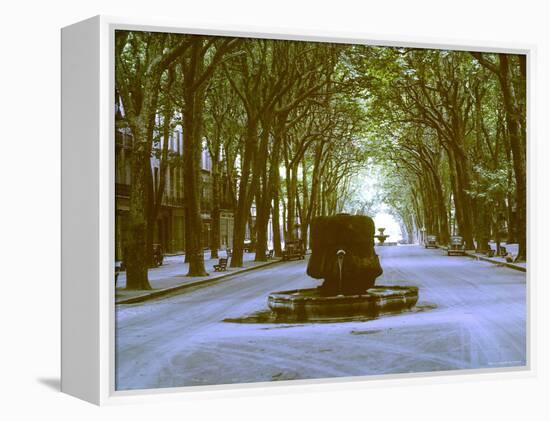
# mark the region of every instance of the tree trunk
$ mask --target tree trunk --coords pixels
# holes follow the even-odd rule
[[[219,151],[219,147],[214,148],[216,156],[212,157],[212,210],[211,215],[212,227],[210,249],[210,258],[214,259],[218,258],[218,251],[220,247],[220,182],[219,163],[218,159]]]
[[[131,171],[132,177],[130,187],[130,200],[128,226],[126,233],[125,250],[125,263],[127,276],[126,289],[133,290],[151,290],[148,279],[147,226],[147,217],[148,195],[147,178],[150,171],[150,160],[146,142],[147,136],[145,124],[140,127],[139,122],[133,129],[133,151],[131,157]]]
[[[437,204],[439,226],[438,238],[441,244],[447,244],[449,240],[449,229],[447,217],[447,211],[445,201],[441,180],[437,174],[438,173],[432,172]]]
[[[501,75],[500,79],[506,113],[506,120],[508,128],[513,161],[513,165],[516,184],[516,202],[517,222],[518,254],[515,261],[525,261],[527,255],[526,232],[526,175],[524,147],[525,141],[525,133],[522,129],[520,118],[525,114],[521,108],[523,101],[515,97],[510,80],[509,60],[507,54],[500,54],[499,59],[500,71]]]
[[[189,268],[187,276],[203,276],[207,275],[204,264],[204,255],[202,245],[202,222],[200,206],[200,186],[201,180],[200,169],[202,146],[202,116],[204,100],[204,88],[193,89],[196,75],[202,68],[202,56],[200,56],[200,44],[196,43],[192,46],[190,59],[185,71],[183,95],[184,99],[183,116],[183,141],[184,145],[183,162],[185,175],[184,184],[184,193],[188,220],[186,221],[188,233],[187,237],[189,242],[186,247],[186,256],[189,262]]]
[[[270,131],[269,131],[271,122],[268,118],[264,118],[262,122],[262,133],[259,147],[255,159],[255,164],[258,164],[258,159],[263,165],[254,165],[255,174],[254,178],[258,180],[259,185],[256,192],[256,222],[255,231],[256,235],[255,250],[255,261],[266,261],[267,241],[267,235],[269,220],[271,197],[271,186],[268,177],[267,167],[268,165],[268,151]]]
[[[278,257],[282,257],[281,234],[280,218],[279,199],[279,185],[278,174],[273,186],[273,204],[272,213],[273,235],[273,239],[274,255]]]
[[[307,234],[308,232],[309,222],[306,216],[310,213],[309,210],[310,203],[309,202],[309,192],[308,188],[307,171],[306,160],[304,157],[302,160],[302,203],[300,215],[301,238],[302,240],[304,249],[308,250],[308,238]]]
[[[146,173],[146,184],[148,201],[146,209],[147,225],[147,257],[148,267],[154,266],[153,250],[154,234],[155,230],[157,227],[157,218],[159,211],[157,211],[157,207],[155,201],[155,194],[153,182],[153,176],[151,170]]]
[[[267,239],[267,232],[269,220],[270,206],[270,202],[269,197],[263,198],[265,197],[260,198],[258,194],[258,198],[256,206],[257,213],[256,224],[255,261],[266,261]]]
[[[490,211],[486,205],[480,204],[477,207],[477,224],[476,235],[476,252],[485,252],[489,250],[490,230],[490,221],[489,217]]]
[[[468,166],[463,152],[457,144],[452,144],[452,153],[448,154],[449,158],[450,172],[452,176],[453,191],[453,195],[455,206],[456,218],[460,234],[464,240],[466,249],[475,249],[473,238],[473,213],[472,204],[470,198],[466,192],[470,189],[469,175],[467,167]]]
[[[526,199],[526,135],[525,131],[526,125],[525,117],[526,83],[526,55],[516,55],[519,66],[519,82],[517,90],[513,86],[513,73],[510,67],[510,58],[515,57],[507,54],[498,54],[498,64],[492,63],[485,59],[481,53],[472,53],[480,63],[497,75],[502,93],[505,112],[505,118],[508,131],[513,162],[514,173],[516,184],[516,201],[517,223],[516,229],[518,240],[518,254],[515,261],[525,261],[527,256],[527,246],[526,242],[527,230]]]
[[[190,251],[188,248],[189,244],[191,244],[189,224],[190,224],[189,211],[185,203],[184,208],[184,240],[185,242],[184,246],[185,252],[184,259],[184,263],[189,263],[190,261]],[[185,190],[185,184],[184,185],[184,192]],[[185,179],[184,178],[184,183],[185,183]],[[184,200],[186,200],[185,198],[184,196]]]
[[[247,122],[247,132],[245,140],[244,154],[241,161],[242,165],[237,206],[235,216],[234,231],[233,252],[230,267],[243,267],[243,258],[244,244],[246,229],[246,225],[253,197],[250,193],[249,181],[252,161],[254,154],[254,149],[257,143],[257,139],[258,121],[254,118],[249,118]]]
[[[295,235],[296,209],[297,183],[297,169],[292,167],[288,167],[286,171],[287,179],[287,220],[286,222],[287,226],[286,230],[286,234],[288,238],[285,237],[285,241],[291,241],[295,239]]]
[[[165,189],[167,175],[170,165],[168,161],[168,150],[169,142],[172,132],[171,120],[173,115],[173,106],[171,101],[165,93],[164,103],[164,107],[162,115],[162,133],[163,141],[159,158],[159,163],[158,180],[154,180],[152,171],[150,171],[148,179],[150,195],[150,204],[148,221],[148,260],[151,267],[154,263],[153,250],[154,232],[157,228],[158,218],[162,205]],[[168,70],[168,79],[164,89],[169,92],[173,84],[175,73],[174,67],[172,65]],[[152,115],[150,120],[151,130],[149,133],[150,138],[149,141],[152,146],[153,142],[153,130],[156,116]],[[168,251],[168,244],[163,244],[164,251]],[[155,108],[157,108],[158,99],[155,102]]]

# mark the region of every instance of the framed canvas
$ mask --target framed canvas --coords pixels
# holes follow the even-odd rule
[[[62,391],[97,404],[209,394],[329,387],[353,381],[370,388],[373,378],[387,382],[427,381],[437,376],[514,376],[532,372],[529,259],[529,125],[533,47],[382,38],[370,35],[291,32],[226,27],[192,28],[169,22],[140,21],[99,16],[62,29]]]

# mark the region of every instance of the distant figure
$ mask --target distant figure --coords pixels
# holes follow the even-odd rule
[[[316,218],[312,221],[310,231],[310,243],[312,252],[307,269],[307,275],[317,279],[325,279],[320,289],[323,295],[353,295],[365,293],[368,288],[374,287],[375,279],[383,273],[377,254],[374,250],[374,222],[370,217],[359,215],[340,214],[333,216]]]

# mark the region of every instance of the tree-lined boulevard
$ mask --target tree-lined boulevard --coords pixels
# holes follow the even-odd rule
[[[420,298],[415,311],[364,322],[285,324],[243,323],[223,321],[227,319],[244,319],[251,314],[266,310],[266,296],[271,291],[313,287],[319,282],[305,276],[305,261],[280,263],[221,281],[188,290],[183,294],[139,304],[117,306],[116,363],[116,386],[118,390],[334,377],[487,368],[520,367],[526,364],[526,282],[525,273],[464,257],[449,257],[440,249],[427,249],[417,246],[377,247],[385,273],[376,281],[381,285],[417,285],[420,290]]]
[[[526,260],[526,61],[522,55],[386,47],[120,31],[116,31],[116,93],[119,115],[116,128],[132,135],[128,224],[123,239],[128,290],[149,290],[148,269],[151,261],[154,227],[165,190],[168,168],[175,167],[183,170],[182,190],[185,207],[185,258],[189,263],[188,276],[205,276],[201,214],[201,153],[207,149],[212,162],[212,234],[209,247],[213,257],[218,256],[221,195],[228,194],[235,217],[230,267],[241,267],[247,228],[254,241],[257,262],[266,260],[268,230],[273,231],[273,253],[279,257],[285,244],[300,237],[307,248],[308,230],[313,217],[343,212],[372,214],[382,206],[398,220],[406,243],[420,242],[427,234],[437,235],[443,245],[453,233],[463,236],[467,248],[483,252],[489,249],[489,241],[518,243],[517,262]],[[177,125],[183,131],[183,157],[170,155],[165,139]],[[158,178],[153,177],[150,161],[153,155],[160,161]],[[370,195],[364,195],[367,184],[374,188]]]
[[[121,232],[125,272],[119,294],[144,295],[143,303],[116,305],[116,390],[487,368],[522,367],[527,363],[526,298],[526,61],[523,55],[139,32],[116,31],[116,131],[125,136],[125,156],[130,160],[126,218]],[[332,217],[342,221],[361,220],[362,232],[346,221],[327,232],[317,264],[321,278],[336,280],[336,263],[330,267],[327,256],[338,256],[340,298],[343,272],[373,263],[379,269],[370,241],[376,218],[385,215],[397,224],[401,235],[376,248],[384,274],[375,281],[378,286],[408,287],[420,298],[413,310],[374,319],[328,323],[279,323],[258,316],[267,310],[266,299],[270,292],[315,287],[320,283],[306,275],[311,233],[320,218],[344,213],[354,215]],[[184,239],[182,254],[170,257],[178,266],[150,269],[155,254],[154,237],[172,225]],[[169,191],[179,200],[185,224],[158,223]],[[449,256],[442,248],[424,249],[428,234],[440,248],[459,236],[459,251],[511,266],[505,267],[463,256]],[[188,287],[160,298],[146,294],[185,283]],[[211,275],[213,271],[227,256],[229,272],[220,279]],[[231,237],[221,239],[222,213],[226,230],[231,218]],[[298,261],[277,261],[297,248]],[[254,260],[255,270],[236,273]],[[357,293],[353,296],[368,300],[369,294]],[[387,239],[380,230],[379,241]]]

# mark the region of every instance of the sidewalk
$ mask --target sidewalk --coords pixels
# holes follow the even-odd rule
[[[486,261],[495,264],[501,265],[517,270],[521,271],[526,272],[527,268],[527,262],[516,263],[512,262],[507,262],[504,257],[495,256],[490,258],[486,256],[486,254],[481,253],[477,253],[474,251],[467,251],[467,255],[478,260]],[[518,244],[510,244],[502,243],[501,245],[505,247],[507,251],[515,258],[518,252]],[[496,250],[496,245],[494,242],[490,242],[490,245],[493,250]]]
[[[195,277],[187,277],[188,268],[188,264],[184,262],[184,256],[180,255],[172,256],[165,256],[163,265],[157,268],[151,268],[148,273],[150,284],[153,290],[125,290],[126,282],[126,272],[121,272],[118,277],[115,293],[115,300],[116,304],[127,304],[140,302],[159,297],[176,291],[221,279],[229,276],[263,267],[279,262],[279,259],[273,259],[266,262],[254,262],[255,253],[244,253],[243,258],[243,268],[231,268],[228,266],[226,271],[220,272],[215,272],[213,266],[218,263],[218,259],[209,259],[210,255],[210,250],[205,253],[205,266],[209,276]],[[226,256],[225,251],[220,251],[219,256],[225,258]]]
[[[528,271],[527,270],[527,262],[516,263],[512,262],[507,262],[505,258],[497,256],[489,257],[483,253],[477,253],[473,250],[467,250],[466,255],[477,260],[487,261],[488,262],[524,272]],[[514,258],[517,254],[518,250],[518,244],[511,244],[501,243],[506,249]],[[494,242],[490,242],[490,247],[494,250],[496,250],[496,245]],[[440,245],[440,249],[441,248],[445,250],[448,248]]]

